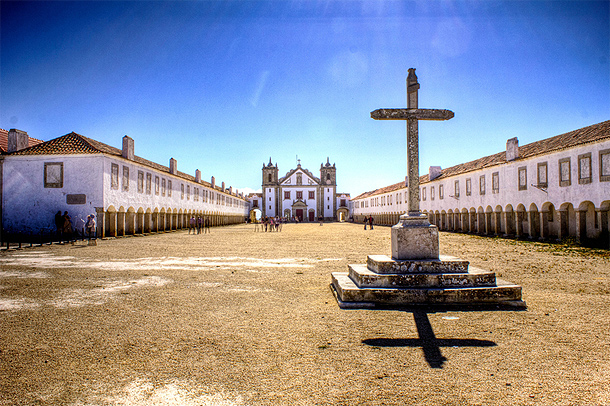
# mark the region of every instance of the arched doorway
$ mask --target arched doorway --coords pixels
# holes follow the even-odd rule
[[[250,211],[250,215],[249,216],[250,222],[254,223],[255,222],[259,222],[262,216],[262,212],[260,209],[256,208]]]

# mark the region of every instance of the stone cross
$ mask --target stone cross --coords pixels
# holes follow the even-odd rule
[[[408,69],[407,88],[407,109],[379,109],[371,112],[371,118],[379,120],[407,120],[407,161],[408,185],[408,205],[407,216],[413,218],[422,218],[422,213],[420,212],[419,199],[419,163],[418,140],[418,120],[435,120],[439,121],[448,120],[454,117],[454,113],[450,110],[430,109],[418,109],[418,90],[420,86],[415,72],[415,68]]]

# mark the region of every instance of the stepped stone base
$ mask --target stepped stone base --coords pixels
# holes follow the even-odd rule
[[[384,255],[368,256],[366,265],[358,264],[348,265],[348,272],[333,272],[331,286],[341,308],[402,307],[416,305],[499,305],[524,308],[526,303],[522,301],[521,287],[497,278],[494,272],[470,267],[468,262],[454,257],[442,256],[438,259],[408,260],[396,260]]]

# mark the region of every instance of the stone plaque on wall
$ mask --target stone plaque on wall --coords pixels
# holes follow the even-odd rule
[[[70,205],[82,204],[86,204],[86,195],[84,194],[68,194],[66,197],[66,203]]]

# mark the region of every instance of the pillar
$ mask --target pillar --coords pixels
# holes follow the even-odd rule
[[[125,212],[117,212],[117,221],[116,219],[117,225],[117,235],[120,236],[124,236],[125,234]]]
[[[529,238],[535,239],[539,237],[540,233],[540,216],[538,210],[528,211],[528,232]]]
[[[96,218],[97,216],[96,227],[97,225],[96,235],[101,238],[102,238],[106,236],[105,231],[105,214],[102,207],[97,207],[95,208],[96,212]]]

